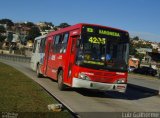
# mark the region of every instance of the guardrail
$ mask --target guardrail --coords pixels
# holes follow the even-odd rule
[[[30,63],[31,57],[29,57],[18,55],[12,55],[4,54],[0,54],[0,59],[2,59],[14,61],[28,63]]]

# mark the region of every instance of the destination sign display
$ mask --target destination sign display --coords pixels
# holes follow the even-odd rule
[[[90,25],[84,25],[82,28],[82,38],[83,36],[85,40],[86,39],[89,42],[95,44],[105,44],[109,41],[114,40],[112,41],[117,41],[122,43],[123,42],[128,42],[129,40],[129,36],[128,32],[117,29],[107,27]]]
[[[108,35],[118,37],[120,37],[120,33],[111,31],[103,30],[99,30],[99,34]]]
[[[89,37],[88,41],[91,43],[98,44],[106,44],[106,38],[94,37],[96,36],[92,37],[93,36]]]
[[[111,31],[102,29],[98,29],[98,34],[107,35],[109,36],[120,37],[120,33],[118,32]],[[93,28],[87,28],[87,32],[92,33],[94,33],[95,32]]]
[[[117,38],[128,37],[129,35],[127,32],[120,30],[112,28],[106,27],[96,26],[84,25],[82,28],[82,32],[85,34],[90,34],[91,36],[91,34],[104,36],[115,37]]]

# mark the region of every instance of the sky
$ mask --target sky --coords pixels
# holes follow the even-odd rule
[[[21,22],[28,21],[36,23],[41,22],[51,22],[55,25],[59,25],[61,23],[65,22],[72,25],[79,23],[89,23],[96,24],[118,28],[129,31],[131,37],[138,36],[143,39],[153,41],[160,42],[160,0],[0,0],[0,19],[5,18],[11,19],[14,22]]]

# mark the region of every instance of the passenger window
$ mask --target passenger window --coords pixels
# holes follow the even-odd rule
[[[63,44],[68,42],[68,39],[69,33],[65,33],[63,39],[62,44],[63,42]]]
[[[46,38],[43,38],[40,43],[40,53],[44,53],[45,50]]]
[[[35,40],[33,48],[33,53],[35,53],[37,45],[37,40]]]
[[[58,42],[61,42],[61,35],[57,35],[55,38],[55,45],[60,43]]]
[[[60,53],[60,51],[62,40],[62,34],[58,34],[60,35],[56,35],[54,39],[55,39],[53,46],[54,53]]]
[[[65,33],[63,37],[61,48],[60,53],[65,53],[66,51],[68,41],[69,35],[69,33]]]
[[[65,34],[60,34],[55,36],[53,44],[53,52],[56,53],[65,53],[66,52],[67,44],[69,36],[69,33],[63,33]]]

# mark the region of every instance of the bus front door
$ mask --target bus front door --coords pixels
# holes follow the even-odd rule
[[[66,68],[67,67],[65,71],[67,76],[66,77],[65,79],[67,80],[63,80],[67,83],[69,83],[70,86],[72,82],[71,75],[72,68],[75,62],[76,54],[77,51],[76,46],[76,42],[79,37],[80,36],[73,36],[75,37],[71,37],[70,36],[71,40],[70,39],[68,43],[72,45],[68,45],[69,47],[67,48],[69,48],[66,57],[67,55],[67,61],[65,62],[67,62],[66,66],[67,64]]]
[[[50,50],[51,40],[47,40],[46,45],[45,51],[44,62],[43,74],[47,76],[48,76],[47,72],[48,70],[48,66],[49,54],[49,50],[50,52],[49,48]]]

